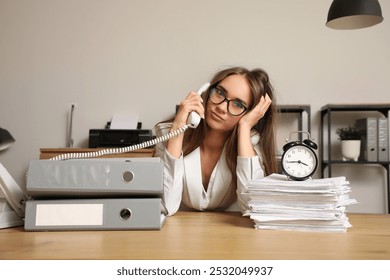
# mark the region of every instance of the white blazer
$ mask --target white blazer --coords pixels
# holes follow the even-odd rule
[[[185,157],[182,154],[179,159],[173,158],[165,148],[165,145],[157,145],[156,150],[156,155],[161,157],[164,165],[163,194],[163,200],[169,215],[173,215],[178,211],[180,207],[185,207],[201,211],[212,210],[223,210],[229,207],[232,202],[228,199],[232,192],[236,192],[239,209],[243,214],[247,209],[247,201],[241,194],[243,190],[247,187],[250,180],[256,179],[264,177],[264,173],[261,161],[261,158],[257,143],[254,143],[254,147],[257,153],[257,156],[247,158],[245,157],[238,157],[236,170],[237,176],[237,190],[232,181],[232,175],[227,166],[225,158],[226,154],[225,147],[211,175],[206,192],[202,182],[200,151],[199,147]]]

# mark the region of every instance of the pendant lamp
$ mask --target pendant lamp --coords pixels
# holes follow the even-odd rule
[[[3,150],[7,149],[10,146],[15,142],[15,140],[12,136],[7,130],[0,127],[0,151]]]
[[[331,5],[328,14],[327,21],[326,25],[330,28],[343,30],[364,28],[372,26],[378,24],[383,21],[382,13],[380,5],[378,0],[334,0]]]

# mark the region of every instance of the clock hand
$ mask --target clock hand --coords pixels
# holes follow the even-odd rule
[[[307,166],[309,165],[299,160],[294,160],[296,161],[286,161],[289,163],[297,163],[302,164],[306,166]]]
[[[299,160],[298,163],[302,164],[306,166],[307,166],[309,165]]]

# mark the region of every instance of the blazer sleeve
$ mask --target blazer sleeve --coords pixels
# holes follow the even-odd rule
[[[169,216],[174,215],[178,210],[180,206],[182,199],[183,186],[184,170],[184,162],[183,155],[178,159],[171,156],[166,149],[165,142],[156,144],[155,156],[160,157],[163,163],[163,202],[168,213],[166,214]],[[165,135],[170,131],[172,124],[171,122],[156,124],[155,132],[157,137]]]
[[[264,168],[262,164],[262,160],[260,151],[257,145],[254,145],[254,148],[257,154],[256,156],[250,157],[238,157],[237,160],[236,175],[237,173],[237,199],[238,205],[240,210],[243,214],[249,209],[247,205],[247,198],[241,194],[248,189],[249,181],[262,178],[264,177]]]
[[[164,145],[161,145],[157,151],[156,149],[156,156],[158,156],[162,159],[163,163],[163,202],[167,210],[167,215],[170,216],[175,214],[178,210],[180,206],[182,198],[183,186],[184,166],[183,155],[181,155],[179,159],[172,157],[166,149]]]

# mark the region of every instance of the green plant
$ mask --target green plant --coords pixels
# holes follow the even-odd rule
[[[362,135],[363,135],[363,132],[354,125],[355,126],[351,126],[340,128],[339,127],[336,131],[337,136],[338,134],[338,139],[341,140],[360,140]]]

